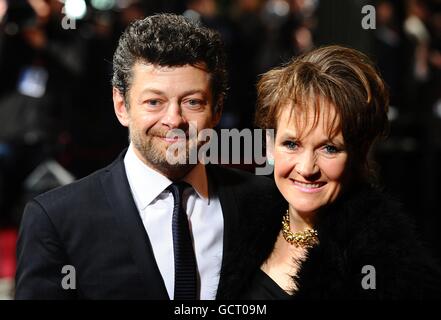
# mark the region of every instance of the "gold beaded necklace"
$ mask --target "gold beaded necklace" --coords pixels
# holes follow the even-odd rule
[[[309,229],[299,232],[293,233],[290,229],[289,210],[287,210],[282,220],[282,233],[285,240],[292,245],[303,248],[311,248],[319,243],[318,238],[318,232],[314,229]]]

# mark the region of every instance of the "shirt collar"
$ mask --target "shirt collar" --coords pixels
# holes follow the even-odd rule
[[[196,192],[200,199],[207,201],[209,205],[209,194],[208,179],[206,171],[205,165],[198,163],[182,180],[190,184]]]
[[[157,171],[145,164],[135,153],[133,145],[131,143],[125,155],[124,162],[126,171],[134,199],[140,209],[143,210],[164,191],[167,187],[173,183],[172,181]],[[182,180],[190,184],[196,192],[199,198],[209,203],[209,195],[208,180],[204,164],[198,163]]]

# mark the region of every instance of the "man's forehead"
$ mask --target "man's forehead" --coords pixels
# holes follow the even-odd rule
[[[141,60],[137,60],[133,65],[132,69],[136,69],[148,71],[149,71],[172,72],[176,70],[190,68],[194,68],[208,73],[209,72],[207,67],[205,63],[204,62],[200,62],[192,64],[189,63],[176,65],[164,65],[155,63],[151,63],[147,61]]]

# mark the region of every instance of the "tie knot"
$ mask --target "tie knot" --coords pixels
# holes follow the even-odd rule
[[[181,199],[183,191],[188,188],[191,187],[189,184],[183,181],[178,181],[180,182],[174,182],[166,188],[173,194],[173,195],[175,199]]]

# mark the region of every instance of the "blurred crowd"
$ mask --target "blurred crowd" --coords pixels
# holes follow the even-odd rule
[[[127,143],[127,134],[113,115],[110,84],[112,55],[121,31],[132,21],[156,12],[172,12],[182,14],[220,32],[227,48],[229,66],[229,91],[220,128],[252,128],[255,103],[255,86],[258,75],[296,55],[333,40],[326,37],[322,17],[331,17],[334,22],[342,24],[354,13],[362,39],[391,89],[391,137],[376,150],[375,156],[381,167],[380,175],[388,188],[402,198],[409,210],[419,217],[429,240],[439,244],[441,240],[432,230],[441,223],[436,213],[441,209],[438,199],[441,192],[437,182],[441,179],[441,63],[441,0],[378,0],[374,1],[330,0],[191,0],[184,1],[97,0],[0,0],[0,227],[17,226],[25,202],[35,194],[84,176],[110,162]],[[361,30],[361,6],[370,4],[376,7],[376,30]],[[344,44],[355,46],[360,41],[358,37]],[[356,11],[348,10],[355,5]]]
[[[389,115],[391,130],[389,138],[379,146],[375,156],[381,168],[380,176],[386,186],[401,199],[409,212],[415,217],[424,236],[432,245],[438,257],[441,258],[441,236],[436,230],[441,224],[441,205],[439,201],[441,190],[438,182],[441,178],[441,88],[441,1],[415,0],[400,1],[380,0],[376,4],[377,18],[377,28],[374,33],[373,48],[373,55],[383,76],[391,90],[391,102]]]
[[[103,0],[99,1],[67,0],[1,0],[0,77],[0,216],[3,225],[17,225],[25,202],[34,195],[55,186],[86,175],[110,162],[127,143],[127,133],[117,122],[112,110],[111,89],[110,84],[112,55],[119,36],[130,22],[156,12],[172,12],[182,14],[220,32],[227,48],[229,65],[229,91],[220,128],[252,128],[255,102],[255,83],[259,74],[299,53],[306,51],[314,46],[313,35],[316,24],[315,12],[319,1],[250,0],[232,1],[198,0],[176,1]]]

